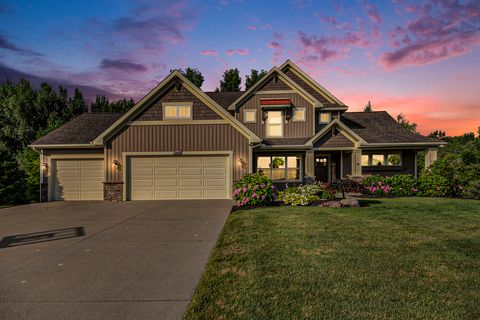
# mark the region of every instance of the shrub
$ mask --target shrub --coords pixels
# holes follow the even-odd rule
[[[336,182],[339,188],[345,192],[363,193],[365,191],[364,188],[363,184],[359,182],[352,179],[341,179]]]
[[[414,196],[418,193],[417,181],[413,175],[403,174],[405,175],[398,175],[390,177],[386,182],[391,188],[391,194],[397,196]]]
[[[377,196],[382,196],[389,195],[392,189],[388,182],[388,178],[377,175],[376,175],[365,178],[363,182],[366,192],[366,193]]]
[[[293,206],[305,206],[310,204],[316,201],[321,200],[319,194],[323,192],[324,190],[320,184],[316,183],[301,185],[297,187],[291,187],[279,193],[279,198],[283,200],[284,203]]]
[[[451,184],[448,179],[443,176],[431,172],[427,172],[421,176],[418,180],[418,196],[425,196],[438,197],[452,195],[451,189]]]
[[[468,185],[464,188],[462,186],[462,195],[468,198],[477,199],[479,199],[480,201],[480,179],[476,178],[478,179],[472,180],[470,181]]]
[[[249,206],[261,206],[266,205],[274,201],[277,195],[277,190],[276,186],[272,184],[270,178],[261,173],[250,174],[244,175],[242,179],[234,184],[233,196],[238,207]]]
[[[336,195],[340,190],[339,186],[338,186],[337,182],[334,182],[330,183],[323,183],[321,186],[323,191],[322,194],[322,198],[329,200],[335,200],[336,196]]]

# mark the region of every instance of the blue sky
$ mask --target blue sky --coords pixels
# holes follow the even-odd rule
[[[174,68],[197,67],[205,76],[204,90],[215,90],[224,69],[238,67],[243,77],[252,69],[268,69],[288,59],[292,60],[348,105],[352,111],[359,110],[371,99],[375,110],[387,110],[393,115],[403,112],[410,119],[418,123],[421,132],[426,133],[440,128],[452,134],[475,130],[480,124],[479,108],[480,94],[480,3],[476,1],[429,0],[424,2],[403,0],[383,1],[251,1],[231,0],[209,1],[0,1],[0,76],[7,77],[14,71],[60,83],[89,86],[114,98],[124,97],[137,99],[145,94]]]

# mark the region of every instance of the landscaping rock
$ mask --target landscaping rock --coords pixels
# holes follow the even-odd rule
[[[338,208],[342,207],[342,203],[341,205],[340,201],[329,201],[322,203],[321,207],[322,206],[323,207]]]
[[[346,198],[348,199],[344,199],[340,200],[341,205],[344,206],[355,207],[359,207],[360,205],[359,201],[356,199],[350,198]]]

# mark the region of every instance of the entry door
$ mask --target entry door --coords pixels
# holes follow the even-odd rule
[[[318,156],[316,157],[315,158],[315,175],[316,181],[327,182],[329,182],[329,172],[328,167],[329,169],[329,157],[325,156]]]

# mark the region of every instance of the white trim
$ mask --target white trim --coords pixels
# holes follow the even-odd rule
[[[46,144],[42,145],[30,145],[28,146],[34,149],[68,149],[72,148],[77,149],[101,148],[103,148],[103,145],[89,144]]]
[[[318,123],[321,124],[330,124],[328,123],[332,122],[332,116],[331,112],[321,112],[323,111],[319,112],[319,116]],[[326,122],[324,122],[320,119],[322,118],[322,114],[327,114],[329,118],[330,119]]]
[[[332,121],[326,126],[321,130],[314,135],[310,140],[305,143],[307,145],[312,145],[320,138],[331,129],[334,125],[338,125],[342,129],[340,132],[345,135],[348,139],[354,143],[355,147],[357,147],[361,143],[366,143],[364,140],[338,119],[335,119]],[[346,134],[344,133],[348,133],[348,135]]]
[[[162,102],[162,117],[164,121],[185,121],[192,120],[193,118],[193,102]],[[188,107],[189,109],[189,116],[187,117],[183,117],[179,115],[179,107]],[[171,107],[175,108],[176,114],[174,117],[167,116],[166,113],[166,109],[167,107]]]
[[[280,138],[284,137],[284,125],[285,123],[284,118],[284,114],[283,110],[269,110],[271,111],[266,111],[267,115],[265,122],[265,137],[268,138]],[[269,130],[270,120],[269,121],[270,117],[268,114],[271,112],[279,112],[280,114],[281,124],[280,122],[281,130],[281,135],[275,135],[273,136],[268,134]],[[277,126],[279,125],[277,124],[273,124]]]
[[[258,172],[258,157],[268,157],[271,159],[269,168],[270,172],[270,178],[273,182],[277,183],[300,182],[303,180],[304,172],[304,163],[305,159],[304,154],[271,154],[267,153],[265,154],[261,153],[257,153],[254,158],[256,172]],[[273,157],[280,157],[285,158],[285,168],[280,168],[285,170],[285,177],[288,176],[288,157],[296,157],[300,158],[299,177],[300,178],[295,180],[289,179],[273,179]]]
[[[269,91],[265,90],[267,91],[258,91],[252,94],[254,95],[258,95],[269,94],[267,95],[276,94],[293,94],[297,92],[294,90],[273,90]]]
[[[217,124],[229,124],[229,122],[225,120],[171,120],[167,121],[161,120],[139,120],[135,121],[131,121],[126,124],[128,126],[151,126],[174,125],[196,125]]]
[[[126,158],[138,156],[161,156],[168,157],[172,156],[176,157],[191,156],[198,156],[221,155],[227,155],[229,158],[229,163],[230,167],[228,171],[229,190],[228,191],[231,199],[232,190],[234,173],[235,165],[234,160],[234,156],[233,151],[183,151],[181,155],[175,155],[175,152],[122,152],[122,165],[124,169],[122,171],[123,191],[122,195],[123,197],[123,201],[131,201],[127,199],[127,190],[129,181],[127,181],[127,170],[129,170],[129,166]]]
[[[389,147],[393,148],[398,147],[421,147],[423,146],[428,147],[445,145],[446,143],[447,142],[440,141],[438,142],[421,142],[399,143],[371,143],[363,142],[359,145],[363,148],[368,148],[385,147]]]
[[[292,121],[295,122],[306,122],[307,112],[306,113],[306,108],[302,107],[300,108],[295,108],[293,111]],[[303,111],[303,119],[297,119],[296,116],[297,111]]]

